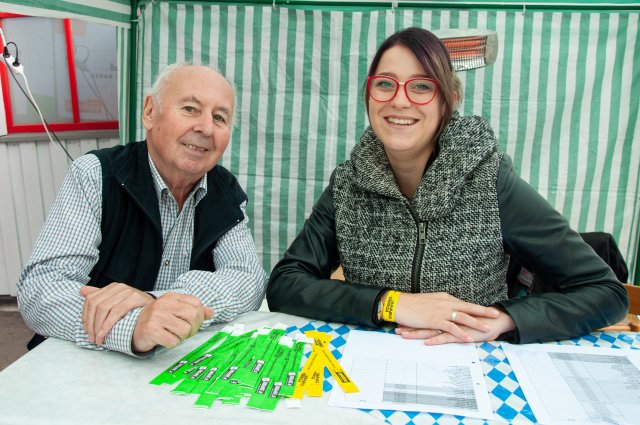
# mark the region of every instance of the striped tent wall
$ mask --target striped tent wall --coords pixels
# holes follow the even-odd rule
[[[131,4],[131,0],[58,0],[54,1],[48,0],[0,0],[0,11],[33,16],[41,16],[55,18],[67,18],[87,20],[100,23],[118,26],[125,28],[130,28]]]
[[[345,0],[338,2],[334,2],[327,8],[334,7],[339,3],[340,7],[353,8],[357,6],[361,9],[365,7],[395,7],[399,6],[406,7],[435,8],[462,8],[469,9],[473,8],[488,9],[494,8],[520,10],[524,12],[543,9],[550,10],[586,10],[597,11],[628,10],[640,8],[640,2],[633,0],[507,0],[457,0],[453,1],[433,0],[403,0],[393,2],[389,0]],[[301,7],[310,7],[319,8],[323,0],[222,0],[222,2],[233,3],[265,3]],[[147,1],[159,1],[157,0],[143,0]]]
[[[184,61],[215,65],[234,83],[238,91],[238,117],[230,145],[221,163],[237,175],[250,197],[248,212],[256,244],[269,271],[296,235],[337,164],[345,160],[367,124],[361,90],[369,61],[383,38],[408,25],[434,29],[487,29],[497,31],[500,47],[497,62],[492,66],[460,74],[465,88],[461,113],[482,115],[489,120],[499,137],[501,148],[513,158],[517,171],[569,220],[576,230],[612,232],[632,271],[638,246],[639,131],[640,53],[638,46],[638,13],[484,11],[407,9],[361,12],[300,10],[277,7],[218,5],[176,2],[147,4],[141,10],[138,38],[137,110],[159,70],[168,63]],[[137,138],[145,137],[141,125],[137,122]]]

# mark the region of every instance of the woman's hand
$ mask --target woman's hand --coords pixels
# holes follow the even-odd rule
[[[437,335],[436,343],[455,342],[447,340],[448,336],[454,337],[457,342],[473,342],[479,335],[492,332],[491,326],[481,319],[497,319],[500,315],[500,311],[492,307],[486,307],[463,301],[446,293],[402,293],[398,299],[395,314],[395,321],[399,326],[398,330],[407,329],[414,331],[421,331],[422,338],[431,338]],[[429,331],[428,336],[424,331]]]
[[[436,329],[418,328],[414,328],[403,326],[399,326],[395,329],[395,333],[407,339],[424,339],[426,345],[436,345],[454,342],[473,342],[490,341],[494,340],[500,335],[515,329],[515,324],[509,315],[493,307],[488,307],[496,317],[477,317],[475,320],[486,330],[482,330],[463,325],[458,326],[464,334],[470,336],[471,340],[465,339],[448,332],[440,332]]]

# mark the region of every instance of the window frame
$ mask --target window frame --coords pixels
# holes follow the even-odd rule
[[[69,18],[62,19],[65,33],[65,40],[67,57],[67,75],[69,79],[69,83],[72,112],[72,122],[48,122],[48,130],[59,131],[113,130],[119,129],[119,121],[81,121],[80,114],[77,81],[76,77],[75,60],[73,45],[73,33],[71,19]],[[10,90],[8,69],[4,66],[0,65],[0,83],[2,87],[2,100],[4,104],[7,131],[9,135],[16,134],[34,132],[45,132],[43,124],[39,122],[30,124],[15,124],[13,121],[13,114],[11,102],[11,98],[12,94]],[[5,19],[13,19],[28,18],[33,16],[0,12],[0,28],[2,28]],[[45,18],[48,19],[57,19],[55,18]]]

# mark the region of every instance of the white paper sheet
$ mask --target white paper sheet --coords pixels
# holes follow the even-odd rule
[[[494,418],[476,347],[472,344],[448,344],[440,346],[425,346],[422,340],[406,340],[396,335],[365,331],[350,331],[340,363],[360,390],[358,393],[345,394],[336,384],[332,390],[329,405],[346,407],[443,413],[490,419]]]
[[[502,346],[528,402],[539,423],[546,424],[609,424],[638,424],[640,412],[640,350],[558,345],[547,345],[533,344],[518,346],[503,343]]]

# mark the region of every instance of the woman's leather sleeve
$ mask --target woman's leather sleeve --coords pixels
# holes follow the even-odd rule
[[[369,326],[376,326],[375,315],[379,295],[384,289],[353,284],[328,278],[340,263],[337,245],[331,182],[317,202],[302,229],[271,273],[267,290],[267,299],[270,310],[322,320]]]
[[[542,278],[554,290],[547,292],[514,298],[497,305],[512,317],[517,329],[512,342],[518,343],[571,338],[617,322],[625,316],[628,306],[626,291],[609,267],[577,233],[571,229],[566,219],[529,185],[514,173],[511,160],[505,154],[498,177],[498,200],[503,238],[505,250],[512,255],[526,268]]]

